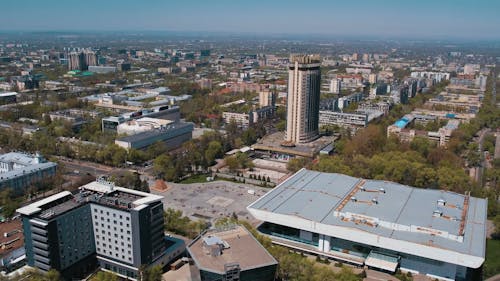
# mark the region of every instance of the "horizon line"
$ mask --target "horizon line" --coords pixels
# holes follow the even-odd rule
[[[186,30],[152,29],[135,30],[117,29],[103,29],[99,30],[91,29],[0,29],[0,33],[75,33],[86,33],[90,34],[107,33],[121,33],[133,35],[135,33],[170,33],[190,35],[198,35],[205,32],[208,35],[237,35],[269,37],[270,36],[295,37],[312,37],[318,39],[333,39],[330,37],[338,36],[340,40],[347,38],[357,40],[380,38],[381,41],[384,40],[402,39],[412,41],[426,40],[437,41],[448,41],[452,40],[467,41],[500,41],[499,37],[474,36],[440,35],[416,35],[414,36],[401,34],[397,35],[381,34],[371,34],[323,33],[309,33],[299,32],[295,33],[287,32],[261,31],[234,31],[212,30]]]

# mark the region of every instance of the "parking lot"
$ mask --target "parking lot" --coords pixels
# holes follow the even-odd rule
[[[256,220],[247,212],[246,207],[271,189],[240,183],[236,183],[224,181],[215,181],[217,182],[203,183],[185,184],[167,183],[168,190],[161,192],[152,189],[152,193],[158,194],[164,196],[163,203],[165,209],[170,208],[182,210],[184,215],[188,216],[192,219],[203,219],[212,221],[218,218],[230,216],[234,213],[241,219],[247,220],[252,222]]]

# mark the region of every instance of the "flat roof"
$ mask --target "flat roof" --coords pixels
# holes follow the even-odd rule
[[[19,94],[16,92],[0,92],[0,97],[16,96]]]
[[[485,254],[486,220],[487,200],[441,190],[416,188],[392,182],[377,180],[367,180],[334,173],[324,173],[302,169],[249,206],[248,210],[258,218],[266,221],[275,215],[284,215],[318,223],[328,226],[338,226],[383,237],[434,247],[483,258]],[[264,217],[259,211],[265,211],[268,217]],[[352,232],[352,236],[347,239],[356,237],[356,232]],[[336,237],[335,233],[322,233]]]
[[[35,202],[18,209],[17,212],[24,215],[35,216],[41,219],[48,220],[88,202],[109,206],[117,208],[138,210],[145,207],[148,204],[160,201],[163,197],[161,196],[121,187],[116,186],[112,183],[101,180],[97,180],[80,187],[80,192],[75,194],[68,191],[64,191]]]
[[[181,134],[186,133],[185,130],[191,128],[191,133],[194,128],[193,123],[183,122],[176,122],[165,125],[163,128],[156,128],[148,131],[142,132],[132,135],[121,137],[116,141],[133,143],[149,139],[160,135],[169,134],[173,134],[172,137],[178,136],[177,133]]]
[[[3,256],[15,250],[24,246],[24,238],[22,226],[22,223],[20,219],[16,219],[6,222],[1,222],[0,225],[1,232],[0,233],[0,256]]]
[[[227,264],[238,263],[241,271],[277,264],[277,262],[267,251],[250,233],[247,229],[242,226],[235,226],[234,228],[220,231],[213,229],[209,230],[200,237],[191,243],[188,247],[189,252],[199,269],[212,272],[216,272],[222,274],[224,273],[224,266]],[[204,245],[204,240],[217,240],[212,237],[215,237],[227,243],[229,248],[223,249],[221,255],[217,256],[211,256]]]
[[[278,132],[271,134],[267,135],[251,146],[253,150],[267,151],[274,152],[291,155],[295,155],[299,156],[312,158],[315,154],[319,153],[321,149],[334,141],[336,137],[323,136],[311,142],[303,144],[295,144],[295,146],[291,147],[282,146],[281,143],[283,143],[285,139],[285,132]]]

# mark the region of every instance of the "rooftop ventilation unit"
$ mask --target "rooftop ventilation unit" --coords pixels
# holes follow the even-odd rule
[[[378,204],[378,199],[377,198],[373,198],[371,201],[375,204]]]
[[[439,206],[445,206],[446,205],[446,201],[443,199],[441,198],[437,200],[438,207]]]
[[[362,191],[366,191],[365,187],[363,186],[361,186],[360,189]]]
[[[353,202],[356,202],[357,201],[356,197],[353,196],[349,199]]]
[[[434,217],[441,217],[442,215],[442,210],[438,209],[436,209],[435,211],[434,209],[433,216]]]
[[[386,193],[386,190],[383,188],[379,188],[379,191],[382,193]]]

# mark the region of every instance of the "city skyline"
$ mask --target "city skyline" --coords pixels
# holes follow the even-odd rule
[[[258,0],[247,3],[225,0],[214,3],[194,0],[180,2],[165,2],[153,0],[146,4],[127,0],[123,1],[107,1],[103,3],[93,0],[82,2],[74,2],[70,5],[61,5],[56,1],[38,1],[26,0],[21,14],[18,10],[18,4],[13,1],[4,1],[2,9],[4,14],[0,20],[0,31],[155,31],[200,32],[312,35],[323,35],[387,37],[405,37],[443,39],[457,38],[462,39],[500,39],[500,31],[495,27],[500,26],[500,20],[494,15],[500,8],[500,2],[482,1],[443,1],[435,2],[427,0],[421,1],[358,1],[354,3],[334,2],[318,0],[305,3],[301,1],[278,1],[266,2]],[[314,21],[293,20],[301,17],[314,18]]]

